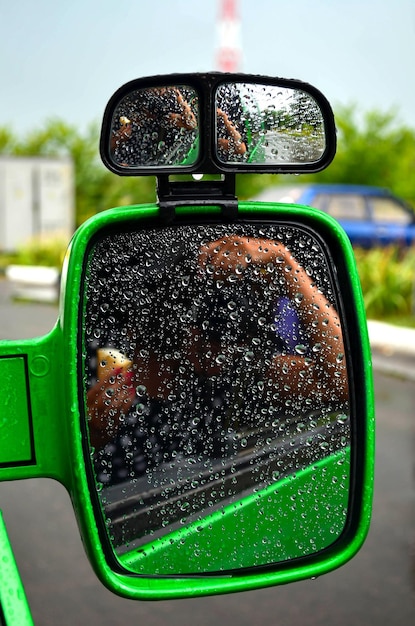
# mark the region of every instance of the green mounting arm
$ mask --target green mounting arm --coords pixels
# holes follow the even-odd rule
[[[0,555],[1,559],[0,576],[0,622],[5,625],[34,626],[26,596],[13,553],[11,547],[2,513],[0,511]]]
[[[63,481],[67,441],[67,421],[64,416],[62,361],[63,361],[62,338],[60,328],[57,324],[52,331],[44,337],[19,341],[0,341],[0,480],[8,480],[41,476],[47,476]]]

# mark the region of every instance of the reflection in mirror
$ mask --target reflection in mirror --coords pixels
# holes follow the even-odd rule
[[[190,225],[107,234],[94,244],[88,260],[83,311],[84,388],[92,467],[109,539],[119,562],[133,573],[168,575],[225,571],[275,563],[314,553],[332,544],[341,535],[346,521],[349,491],[350,431],[348,383],[337,294],[330,263],[319,240],[303,226],[246,224]]]
[[[320,107],[311,95],[299,89],[247,83],[225,83],[218,87],[216,95],[217,125],[217,152],[219,160],[225,163],[237,163],[243,161],[248,163],[266,165],[315,163],[323,156],[326,144],[324,120]]]
[[[182,85],[178,86],[140,89],[132,92],[121,100],[114,113],[112,122],[110,151],[116,164],[128,168],[162,166],[192,165],[197,161],[198,155],[197,139],[198,135],[198,98],[193,88]]]

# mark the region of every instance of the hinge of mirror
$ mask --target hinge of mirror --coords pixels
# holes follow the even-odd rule
[[[170,181],[168,175],[159,175],[157,178],[157,192],[158,202],[162,219],[169,222],[174,220],[176,213],[175,211],[177,206],[203,206],[216,205],[221,208],[223,220],[232,220],[236,218],[238,211],[238,202],[235,193],[235,174],[231,173],[226,175],[222,175],[221,179],[209,180],[185,180]]]

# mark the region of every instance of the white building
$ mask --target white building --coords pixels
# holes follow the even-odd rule
[[[0,156],[0,251],[13,251],[33,236],[50,236],[55,234],[65,236],[69,239],[74,229],[75,218],[74,181],[74,168],[71,158],[57,158]]]

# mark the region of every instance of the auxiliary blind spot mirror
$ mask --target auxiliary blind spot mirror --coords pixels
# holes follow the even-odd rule
[[[319,171],[330,163],[335,154],[336,138],[333,116],[329,103],[319,91],[310,85],[299,81],[248,75],[209,74],[179,74],[134,80],[120,88],[111,98],[105,111],[101,135],[101,156],[105,165],[112,171],[120,175],[203,174],[242,172],[298,173]]]

